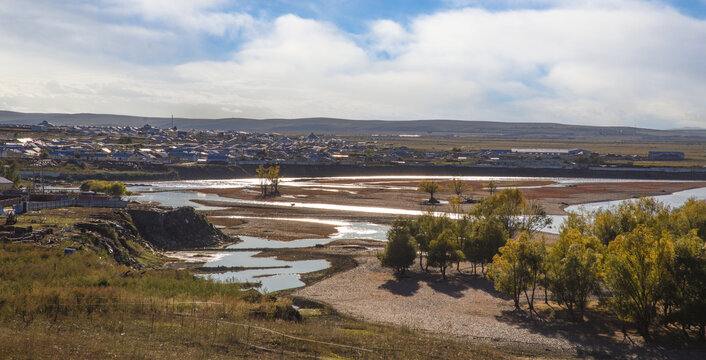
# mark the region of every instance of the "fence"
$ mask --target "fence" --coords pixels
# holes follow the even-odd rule
[[[119,199],[95,200],[91,199],[66,199],[62,200],[33,202],[28,202],[26,207],[27,211],[46,209],[53,209],[72,206],[95,207],[120,208],[124,208],[127,206],[127,202]]]

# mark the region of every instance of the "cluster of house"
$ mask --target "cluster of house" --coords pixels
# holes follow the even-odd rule
[[[322,137],[312,134],[305,136],[289,136],[273,133],[254,133],[239,131],[193,130],[162,129],[146,125],[142,127],[76,126],[55,126],[45,121],[37,125],[24,126],[23,130],[49,134],[41,140],[18,136],[13,140],[0,144],[0,158],[40,158],[58,160],[112,161],[119,162],[160,164],[190,162],[243,164],[268,162],[287,163],[330,163],[349,164],[372,163],[434,163],[443,162],[482,165],[515,166],[577,166],[590,157],[594,160],[598,156],[587,149],[487,149],[467,151],[429,151],[398,146],[389,146],[375,140],[354,142],[334,137]],[[684,160],[684,153],[668,152],[650,152],[648,159],[661,160]],[[50,140],[52,132],[63,135]]]

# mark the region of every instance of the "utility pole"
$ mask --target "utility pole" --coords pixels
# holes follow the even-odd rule
[[[43,176],[44,162],[41,158],[40,160],[41,169],[40,172],[40,176],[41,192],[44,193],[44,187]]]

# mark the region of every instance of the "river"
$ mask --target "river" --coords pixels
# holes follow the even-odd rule
[[[295,201],[265,201],[228,198],[213,194],[200,193],[192,190],[207,188],[240,188],[255,187],[259,184],[257,179],[235,179],[231,180],[195,180],[156,182],[151,184],[131,186],[127,189],[141,194],[129,198],[135,200],[156,202],[169,206],[192,206],[198,210],[220,210],[228,207],[208,206],[197,203],[191,200],[206,200],[224,203],[265,205],[279,207],[295,207],[333,211],[338,211],[416,216],[424,213],[419,210],[399,209],[383,207],[360,206],[320,203],[306,203]],[[271,292],[305,285],[299,279],[299,274],[325,269],[330,265],[324,260],[287,261],[264,257],[257,257],[259,250],[225,253],[213,261],[206,263],[205,267],[234,266],[255,267],[259,269],[232,271],[215,274],[201,275],[219,281],[261,282],[260,291]],[[281,218],[265,218],[280,221],[301,221],[335,225],[337,232],[327,238],[305,239],[286,242],[246,236],[240,236],[243,241],[230,247],[239,249],[288,248],[304,248],[326,243],[339,239],[368,239],[384,241],[388,226],[370,223],[321,219]],[[362,177],[311,178],[294,178],[282,179],[281,186],[327,189],[331,191],[344,191],[353,192],[357,189],[366,188],[375,188],[383,190],[401,189],[393,181],[408,180],[418,180],[424,178],[444,179],[453,177],[385,176]],[[618,182],[626,181],[633,182],[642,180],[593,179],[577,178],[505,177],[488,177],[474,176],[458,178],[468,181],[551,181],[555,183],[546,186],[566,186],[583,183]],[[654,197],[672,207],[678,207],[688,199],[706,200],[706,188],[697,188]],[[571,206],[566,209],[567,212],[578,212],[609,208],[627,200],[619,200]],[[553,224],[541,230],[550,233],[558,233],[559,226],[567,216],[552,215]],[[349,180],[349,183],[322,184],[317,181]],[[373,183],[359,183],[364,180],[380,180]],[[234,218],[250,218],[242,216],[228,216]]]

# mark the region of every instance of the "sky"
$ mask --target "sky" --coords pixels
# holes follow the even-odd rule
[[[1,0],[0,5],[0,110],[28,112],[104,113],[146,116],[208,118],[244,117],[265,118],[333,117],[356,119],[446,119],[634,126],[664,129],[693,127],[706,128],[706,0],[312,0]]]

